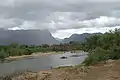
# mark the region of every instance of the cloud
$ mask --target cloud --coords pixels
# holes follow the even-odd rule
[[[120,28],[120,26],[115,26],[117,27],[107,27],[101,28],[103,27],[99,28],[85,28],[73,29],[63,30],[59,30],[55,33],[52,34],[54,37],[62,39],[70,37],[72,34],[81,34],[86,32],[87,33],[99,33],[97,32],[103,33],[107,32],[111,30],[113,30],[117,28]]]
[[[11,19],[13,18],[9,19],[6,19],[2,17],[0,19],[0,28],[13,27],[19,25],[20,25],[20,21],[16,19]]]
[[[68,29],[72,29],[87,28],[93,28],[108,27],[113,27],[120,26],[120,18],[111,17],[101,16],[98,18],[89,20],[85,20],[81,21],[76,18],[76,20],[72,20],[71,17],[71,15],[66,14],[68,15],[63,15],[57,16],[53,19],[49,19],[52,21],[45,23],[41,23],[33,21],[25,21],[19,26],[19,30],[20,28],[23,29],[47,29],[51,31],[54,31]],[[12,24],[10,21],[9,25]],[[13,26],[12,28],[14,28]]]
[[[53,33],[57,34],[57,32],[62,30],[79,29],[77,30],[85,28],[87,29],[96,28],[101,28],[108,27],[113,28],[120,25],[120,5],[120,0],[1,0],[0,7],[0,28],[10,29],[14,30],[21,29],[47,29]],[[69,34],[68,32],[65,34]]]

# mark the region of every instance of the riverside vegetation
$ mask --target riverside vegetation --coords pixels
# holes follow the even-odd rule
[[[87,39],[86,39],[85,43],[81,44],[83,45],[83,50],[87,51],[88,53],[89,51],[88,58],[82,63],[85,63],[85,65],[90,65],[95,64],[102,61],[105,62],[107,60],[112,59],[110,60],[115,60],[120,59],[120,29],[115,29],[114,31],[110,31],[104,34],[99,35],[95,35]]]
[[[0,48],[0,59],[3,60],[8,57],[11,56],[18,56],[27,55],[31,55],[32,53],[36,53],[37,55],[37,52],[41,52],[41,54],[44,53],[48,52],[53,53],[58,53],[56,54],[63,53],[65,51],[79,50],[80,46],[79,44],[75,45],[77,44],[73,44],[73,42],[70,42],[70,44],[61,44],[63,43],[56,45],[49,45],[45,44],[41,45],[21,45],[14,43],[15,44],[5,45],[1,45]]]

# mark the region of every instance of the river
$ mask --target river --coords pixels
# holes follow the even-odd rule
[[[0,63],[0,76],[3,76],[12,74],[16,72],[23,72],[27,70],[28,71],[37,72],[41,70],[46,70],[52,68],[54,68],[62,66],[73,66],[79,64],[84,61],[84,59],[88,56],[86,55],[82,55],[84,54],[88,54],[85,52],[73,53],[67,52],[64,54],[53,55],[47,56],[41,56],[30,58],[23,59],[17,60],[11,62],[5,63]],[[61,57],[64,56],[68,58],[65,59],[60,59],[60,57]]]

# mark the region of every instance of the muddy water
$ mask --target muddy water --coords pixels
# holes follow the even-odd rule
[[[55,68],[61,66],[68,66],[75,65],[79,64],[84,61],[84,59],[88,56],[84,55],[81,54],[88,54],[84,52],[77,53],[73,53],[75,54],[68,52],[64,53],[66,54],[61,54],[49,56],[44,56],[34,57],[30,59],[23,59],[14,61],[7,63],[0,63],[0,76],[3,76],[12,74],[16,72],[20,72],[24,71],[23,72],[27,70],[28,71],[37,72],[41,70],[47,70],[45,69]],[[60,59],[60,57],[64,57],[63,56],[68,58],[62,59]],[[78,56],[75,56],[76,54]],[[74,56],[72,56],[73,54]]]

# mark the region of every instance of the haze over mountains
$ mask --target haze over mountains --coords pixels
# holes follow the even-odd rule
[[[86,33],[82,33],[84,34],[74,34],[69,37],[70,38],[66,38],[62,41],[65,43],[69,43],[70,41],[81,42],[86,41],[84,40],[92,35],[93,34]]]
[[[0,45],[5,45],[13,43],[24,44],[30,45],[34,45],[49,44],[54,44],[65,43],[69,43],[70,41],[81,42],[85,41],[85,39],[97,33],[91,34],[87,33],[79,34],[73,34],[71,37],[67,38],[66,38],[62,40],[58,38],[54,38],[51,33],[47,30],[8,30],[0,29]]]
[[[59,40],[58,42],[51,34],[48,30],[8,30],[0,29],[0,44],[2,45],[14,43],[23,44],[33,45],[48,44],[59,44]]]
[[[89,38],[91,36],[101,34],[103,33],[84,33],[82,34],[74,34],[69,37],[70,38],[66,38],[61,42],[65,43],[69,43],[70,41],[79,42],[84,42],[86,38]]]

